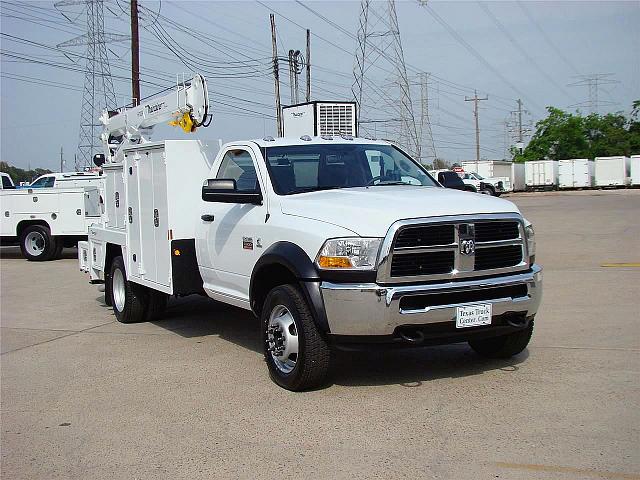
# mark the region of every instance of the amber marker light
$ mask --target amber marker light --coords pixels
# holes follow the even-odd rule
[[[318,265],[322,268],[352,268],[353,266],[349,258],[343,257],[338,257],[320,256],[318,260]]]

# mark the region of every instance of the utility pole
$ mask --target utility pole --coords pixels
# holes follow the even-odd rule
[[[276,32],[275,21],[274,14],[270,14],[270,18],[272,39],[272,53],[273,69],[275,89],[276,116],[277,118],[277,132],[279,137],[283,136],[282,122],[281,101],[280,96],[279,73],[278,57],[277,53]]]
[[[63,173],[64,171],[64,167],[63,152],[63,148],[61,145],[60,152],[60,173]]]
[[[130,4],[131,30],[131,57],[132,63],[131,67],[132,71],[132,102],[134,106],[139,105],[141,97],[140,94],[140,78],[139,55],[139,42],[138,19],[138,0],[131,0]]]
[[[306,31],[306,103],[311,101],[311,65],[310,42],[310,31],[308,28]]]
[[[479,126],[478,103],[480,101],[488,100],[488,95],[482,98],[478,97],[477,93],[474,89],[474,97],[465,97],[465,101],[474,101],[474,116],[475,120],[476,142],[476,160],[480,162],[480,147]]]

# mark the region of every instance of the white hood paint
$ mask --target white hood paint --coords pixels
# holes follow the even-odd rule
[[[280,197],[282,210],[284,214],[314,219],[346,228],[364,237],[383,237],[393,222],[403,219],[490,213],[519,213],[518,208],[511,202],[491,196],[442,188],[410,186],[386,186],[362,187],[312,192]]]

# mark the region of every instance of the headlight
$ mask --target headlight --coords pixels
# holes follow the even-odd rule
[[[319,268],[324,269],[343,269],[374,270],[376,267],[376,262],[382,239],[380,238],[339,238],[337,239],[331,239],[326,241],[318,254],[316,261]]]
[[[535,234],[533,226],[531,223],[525,220],[525,233],[527,245],[528,252],[530,259],[534,257],[536,252],[535,238]],[[530,261],[533,263],[533,260]]]

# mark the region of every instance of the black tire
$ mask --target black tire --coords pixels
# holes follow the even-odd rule
[[[522,352],[527,346],[532,336],[534,324],[533,319],[527,328],[516,332],[501,336],[469,341],[469,344],[474,351],[482,356],[489,358],[509,358]]]
[[[52,236],[48,226],[40,225],[29,225],[21,232],[20,239],[20,248],[23,256],[30,261],[47,261],[51,259],[55,253],[57,247],[57,243]]]
[[[320,334],[314,322],[312,314],[304,297],[300,290],[295,285],[281,285],[271,290],[267,296],[263,306],[261,317],[261,325],[264,343],[264,353],[270,376],[275,383],[288,390],[295,391],[307,390],[322,385],[328,375],[330,360],[330,349],[324,338]],[[277,366],[275,357],[270,349],[273,345],[269,343],[269,335],[268,331],[271,314],[284,305],[293,319],[298,342],[298,350],[295,361],[295,365],[291,371],[285,372]]]
[[[52,238],[55,245],[55,248],[52,254],[52,255],[51,259],[54,260],[61,259],[64,246],[64,241],[62,237],[57,236]]]
[[[147,308],[145,321],[151,321],[160,319],[164,313],[166,309],[168,301],[168,295],[162,292],[148,288],[146,288],[146,293],[148,298],[147,303]]]
[[[492,188],[488,186],[482,186],[479,193],[487,195],[495,196],[495,190]]]
[[[145,321],[146,319],[148,297],[146,294],[144,287],[127,280],[123,258],[119,256],[113,260],[110,272],[111,282],[111,299],[113,310],[118,321],[122,323],[135,323]],[[120,286],[120,281],[125,282]]]
[[[104,292],[105,296],[104,300],[106,305],[108,306],[112,306],[112,302],[111,291],[112,291],[111,278],[110,271],[105,274],[105,290]]]
[[[474,186],[470,185],[465,185],[464,190],[465,191],[476,193],[477,193],[477,189]]]

